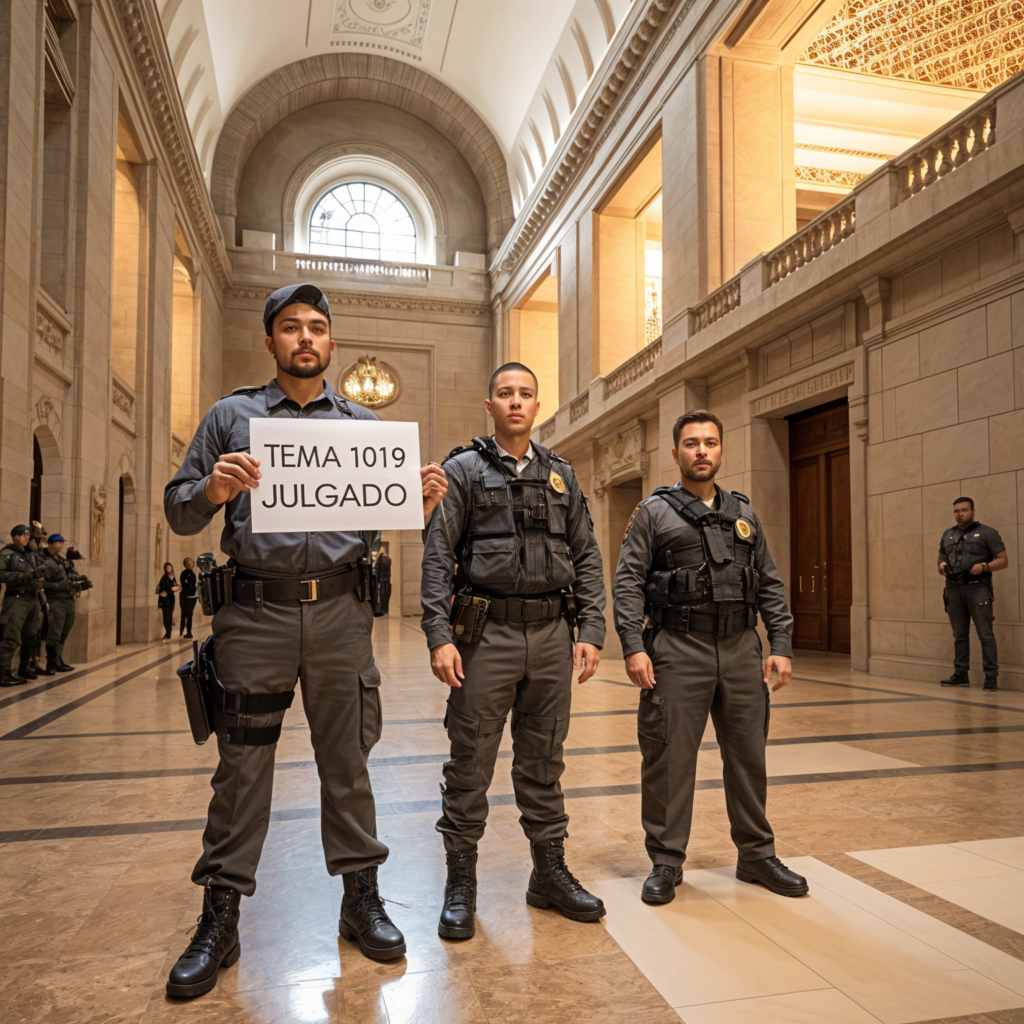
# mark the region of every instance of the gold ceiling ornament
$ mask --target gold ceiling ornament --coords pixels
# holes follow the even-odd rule
[[[815,65],[931,84],[989,91],[1024,68],[1024,0],[847,0],[800,57],[801,61]]]
[[[367,408],[379,408],[387,405],[396,400],[400,392],[399,380],[396,370],[384,363],[378,363],[376,357],[367,355],[359,358],[357,363],[342,375],[340,390],[344,397]]]
[[[801,166],[797,165],[795,169],[795,176],[798,184],[818,184],[842,187],[852,189],[869,176],[865,173],[841,169]]]

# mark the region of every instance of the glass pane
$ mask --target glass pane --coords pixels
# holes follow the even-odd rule
[[[317,202],[310,216],[309,235],[311,253],[358,260],[381,260],[408,263],[416,261],[416,233],[415,224],[408,209],[398,196],[384,187],[369,182],[347,182],[334,187]]]

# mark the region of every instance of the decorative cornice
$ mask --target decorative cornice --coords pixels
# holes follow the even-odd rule
[[[597,134],[605,118],[615,106],[624,88],[639,65],[667,15],[681,0],[651,0],[633,35],[620,52],[619,57],[593,102],[587,116],[582,119],[573,141],[564,151],[559,164],[549,173],[547,185],[533,202],[532,209],[524,219],[501,264],[501,270],[509,274],[516,268],[550,217],[559,202],[593,154],[606,139],[696,0],[683,0],[683,6],[633,88],[620,104],[618,111],[598,141]]]
[[[475,316],[490,318],[492,312],[490,304],[428,297],[411,297],[392,294],[334,290],[323,287],[322,291],[332,307],[358,307]],[[268,282],[262,285],[236,285],[225,290],[225,298],[265,300],[272,291],[279,287],[279,283]]]
[[[868,174],[844,169],[797,166],[795,170],[795,177],[798,184],[819,184],[843,187],[852,189],[868,177]]]
[[[230,284],[231,272],[220,230],[213,211],[180,97],[165,39],[155,23],[155,8],[150,0],[114,0],[146,98],[162,143],[169,157],[170,166],[195,228],[222,288]]]

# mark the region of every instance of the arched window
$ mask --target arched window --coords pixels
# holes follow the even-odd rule
[[[309,225],[309,253],[355,259],[400,262],[416,262],[416,228],[409,209],[394,193],[380,186],[366,182],[348,182],[336,186],[323,195],[313,208]]]

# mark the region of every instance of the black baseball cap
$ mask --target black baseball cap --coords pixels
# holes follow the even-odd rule
[[[331,316],[328,300],[322,291],[314,285],[307,283],[300,283],[283,287],[274,291],[267,299],[263,320],[266,334],[269,338],[274,319],[281,310],[290,304],[299,302],[308,304],[320,310],[327,318],[330,324]]]
[[[31,533],[31,527],[25,524],[19,524],[12,528],[10,532],[11,537],[17,536],[24,533]]]

